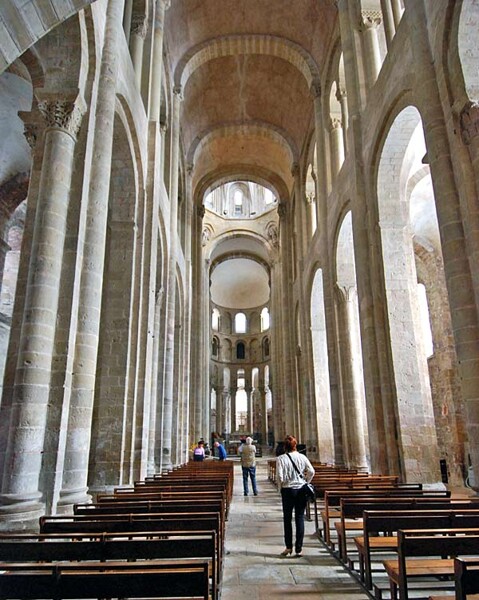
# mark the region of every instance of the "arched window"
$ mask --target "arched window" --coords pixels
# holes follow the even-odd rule
[[[234,193],[234,215],[237,216],[241,216],[243,213],[243,194],[241,190],[236,190]]]
[[[214,308],[212,312],[212,329],[215,331],[219,331],[220,313],[218,309]]]
[[[247,325],[246,316],[244,313],[237,313],[235,316],[235,333],[246,333],[246,329]]]
[[[242,342],[238,342],[236,348],[236,358],[239,359],[245,359],[245,344]]]
[[[215,337],[213,337],[212,344],[212,355],[216,357],[218,356],[219,343],[217,338]]]
[[[270,326],[270,318],[269,311],[267,307],[265,307],[261,312],[261,332],[268,330]]]
[[[270,356],[270,345],[269,338],[264,338],[263,343],[263,357],[266,358]]]

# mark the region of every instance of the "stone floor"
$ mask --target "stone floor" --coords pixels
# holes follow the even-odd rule
[[[234,496],[226,529],[226,549],[229,553],[225,560],[221,600],[257,600],[302,598],[328,600],[368,600],[368,596],[361,587],[348,573],[324,548],[315,535],[313,522],[306,522],[303,551],[304,556],[300,558],[280,558],[279,554],[284,549],[281,502],[279,493],[267,479],[267,458],[262,458],[257,463],[258,496],[243,496],[241,468],[239,463],[235,464]]]

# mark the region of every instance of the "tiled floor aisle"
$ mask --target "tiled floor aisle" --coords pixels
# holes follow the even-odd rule
[[[281,504],[280,496],[274,486],[268,481],[266,459],[260,459],[257,465],[259,496],[243,497],[241,468],[239,463],[235,464],[235,477],[234,496],[226,529],[226,548],[230,553],[226,556],[222,592],[222,600],[255,600],[305,598],[327,600],[367,600],[368,596],[347,572],[325,550],[315,536],[313,522],[306,522],[306,530],[303,550],[304,556],[300,558],[289,557],[284,559],[278,555],[284,549]]]

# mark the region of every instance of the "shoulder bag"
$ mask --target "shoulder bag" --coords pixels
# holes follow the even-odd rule
[[[289,453],[286,453],[290,460],[296,472],[301,478],[305,480],[304,485],[300,488],[302,493],[304,497],[307,501],[311,501],[315,500],[315,490],[314,486],[310,483],[306,482],[304,475],[300,472],[295,463],[291,457]]]

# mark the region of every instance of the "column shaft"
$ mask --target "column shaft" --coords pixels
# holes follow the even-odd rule
[[[368,91],[373,87],[377,79],[381,66],[381,60],[377,30],[380,20],[367,17],[363,17],[362,30],[362,39],[364,66],[365,70],[366,87]]]
[[[156,0],[155,6],[154,27],[153,33],[152,68],[150,76],[150,81],[149,116],[150,120],[159,121],[160,116],[161,94],[161,83],[163,56],[163,45],[164,27],[165,11],[169,5],[169,0]]]
[[[91,498],[87,493],[88,465],[98,348],[107,223],[117,79],[118,67],[118,47],[122,30],[123,0],[110,0],[107,9],[104,43],[101,62],[95,120],[91,167],[83,251],[83,263],[80,279],[78,319],[74,354],[69,416],[62,489],[58,506],[65,510],[73,503],[87,501]]]
[[[344,161],[343,131],[340,120],[338,119],[332,119],[331,122],[330,134],[331,146],[331,163],[333,176],[337,176]]]
[[[312,91],[314,95],[315,128],[317,149],[317,163],[316,167],[318,184],[318,213],[320,217],[320,242],[322,261],[324,302],[329,372],[333,437],[335,446],[334,451],[336,464],[343,464],[342,431],[341,433],[340,405],[338,387],[339,368],[335,342],[335,323],[329,235],[328,234],[328,210],[326,184],[326,172],[324,142],[325,131],[323,125],[321,88],[318,84]]]
[[[396,26],[395,28],[394,16],[392,7],[391,0],[381,0],[381,7],[384,25],[387,48],[389,52],[391,46],[392,40],[395,34]]]
[[[135,73],[135,77],[138,89],[141,91],[142,74],[143,66],[143,59],[144,41],[147,33],[146,20],[143,16],[134,20],[131,30],[130,39],[130,49],[133,66]],[[160,77],[160,83],[161,81],[161,75]]]
[[[177,226],[178,206],[178,180],[179,158],[179,139],[181,90],[175,90],[173,97],[173,115],[171,171],[169,230],[170,229],[167,296],[166,302],[167,306],[166,312],[167,316],[166,348],[165,359],[165,380],[163,410],[162,456],[163,460],[162,468],[170,469],[172,465],[171,461],[172,443],[172,419],[175,383],[174,379],[175,369],[175,325],[176,291],[177,244],[178,240]]]
[[[423,0],[406,0],[405,4],[415,64],[418,90],[423,109],[421,113],[423,120],[426,143],[434,187],[436,206],[452,320],[462,393],[466,410],[466,424],[471,458],[476,482],[479,481],[479,326],[471,272],[468,257],[473,255],[473,248],[468,248],[464,233],[463,218],[461,214],[459,198],[451,162],[451,153],[433,59],[429,42],[426,13]]]
[[[353,312],[355,308],[354,303],[356,292],[353,288],[346,289],[337,287],[336,292],[338,316],[338,343],[340,350],[341,378],[343,402],[343,413],[345,421],[344,429],[347,435],[347,463],[350,468],[367,467],[365,439],[365,431],[361,406],[361,392],[360,388],[362,384],[358,370],[358,366],[356,358],[358,349],[353,347],[352,333],[356,325]]]
[[[42,495],[39,486],[48,410],[54,340],[56,325],[61,272],[75,143],[75,136],[79,123],[80,109],[75,100],[59,98],[57,94],[43,93],[39,100],[39,107],[49,124],[44,137],[44,152],[37,204],[16,373],[13,391],[9,433],[2,489],[0,519],[15,528],[15,522],[21,521],[21,528],[29,527],[43,511]]]

